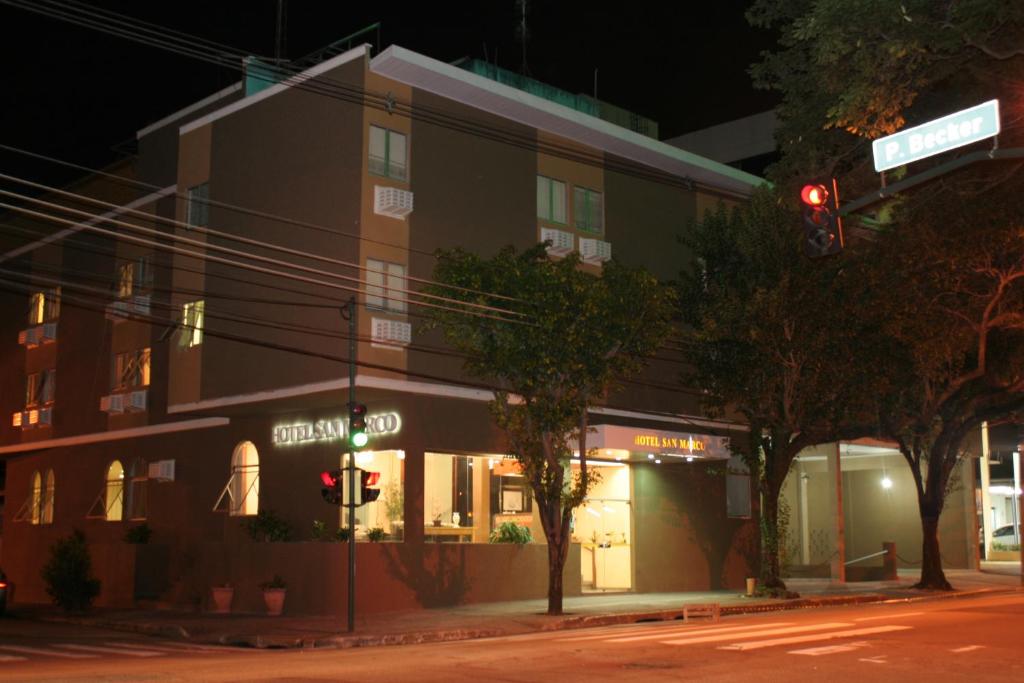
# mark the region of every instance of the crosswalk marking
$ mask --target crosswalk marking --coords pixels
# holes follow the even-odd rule
[[[972,651],[985,647],[981,645],[970,645],[967,646],[949,650],[952,652],[955,653],[960,653]]]
[[[107,654],[122,654],[131,656],[144,657],[161,656],[166,653],[149,650],[136,650],[99,646],[91,646],[75,644],[54,644],[58,647],[89,652],[95,652]]]
[[[99,655],[82,653],[64,652],[48,649],[25,646],[5,645],[0,645],[0,650],[4,650],[24,654],[33,654],[58,657],[63,658],[80,659],[95,658]]]
[[[887,620],[920,615],[925,613],[920,611],[918,612],[909,612],[905,613],[891,614],[863,617],[852,619],[856,622],[860,622],[878,620],[886,619]]]
[[[897,631],[908,630],[913,627],[900,625],[885,626],[846,630],[815,634],[740,643],[735,643],[717,648],[724,650],[730,650],[745,651],[799,643],[876,634]],[[850,624],[839,624],[842,626]]]
[[[856,650],[868,646],[867,641],[856,641],[858,642],[846,643],[837,645],[823,646],[790,651],[787,654],[811,656],[820,656]]]
[[[662,640],[668,637],[679,636],[684,637],[717,633],[728,633],[733,637],[742,637],[743,634],[738,632],[762,629],[790,626],[794,622],[776,622],[772,623],[712,628],[705,628],[682,630],[675,629],[662,631],[657,633],[648,632],[644,635],[622,637],[606,638],[605,642],[620,643],[648,640]]]
[[[241,651],[236,647],[208,645],[203,644],[168,641],[163,641],[158,644],[145,644],[122,642],[108,642],[104,645],[144,650],[157,650],[172,653],[188,653],[237,652]],[[266,650],[248,650],[248,652],[263,652]]]
[[[740,637],[744,638],[791,633],[796,633],[817,630],[824,630],[851,626],[854,624],[843,622],[830,622],[826,623],[749,631],[741,634],[731,633],[724,633],[711,635],[660,641],[665,644],[676,645],[685,645],[730,640]]]

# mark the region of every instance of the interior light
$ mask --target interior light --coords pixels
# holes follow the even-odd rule
[[[692,456],[687,456],[686,458],[686,462],[690,463],[694,462],[695,458]]]
[[[399,460],[403,460],[405,459],[405,455],[404,451],[397,451],[397,459]]]
[[[660,459],[656,459],[655,462],[655,464],[661,464],[661,460]]]
[[[652,461],[655,457],[653,453],[649,453],[647,457],[649,458],[647,459],[652,459]]]
[[[881,481],[881,485],[883,489],[891,489],[893,485],[892,480],[886,476]]]
[[[584,508],[584,509],[593,516],[600,517],[600,513],[592,509],[588,506]]]

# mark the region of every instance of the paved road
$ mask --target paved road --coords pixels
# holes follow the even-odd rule
[[[31,633],[10,637],[9,624],[0,624],[0,680],[175,680],[402,681],[430,682],[527,681],[731,681],[972,681],[1024,681],[1024,593],[978,598],[810,610],[726,618],[717,623],[653,623],[452,643],[339,651],[259,651],[210,648],[99,631],[78,631],[75,639],[51,625],[34,625]]]

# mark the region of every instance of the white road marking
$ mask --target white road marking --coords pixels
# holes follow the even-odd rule
[[[141,657],[163,656],[166,653],[148,650],[137,650],[98,646],[90,646],[75,644],[54,644],[58,647],[89,652],[96,652],[106,654],[118,654]]]
[[[24,661],[27,659],[24,657],[17,656],[11,655],[0,655],[0,662],[20,661]]]
[[[730,633],[734,637],[742,637],[741,631],[746,631],[776,627],[790,626],[794,622],[776,622],[764,624],[755,624],[743,626],[733,626],[706,628],[691,628],[686,630],[674,629],[663,629],[659,632],[648,631],[643,635],[620,637],[604,637],[604,642],[619,643],[632,642],[646,640],[660,640],[667,637],[678,636],[684,637],[692,635],[697,635],[717,633]]]
[[[903,626],[891,625],[885,626],[849,630],[773,639],[743,643],[736,643],[720,647],[717,649],[743,651],[759,649],[770,647],[816,641],[875,634],[912,629],[910,626]]]
[[[761,636],[803,632],[817,630],[822,630],[852,626],[854,624],[843,622],[829,622],[825,623],[770,629],[765,629],[743,633],[728,633],[660,641],[664,644],[677,645],[684,645],[729,640],[737,638],[748,638]]]
[[[91,654],[62,652],[54,650],[26,646],[4,645],[0,645],[0,649],[23,654],[32,654],[57,657],[65,658],[78,659],[95,658],[99,655]]]
[[[986,646],[980,645],[972,645],[949,650],[954,653],[959,653],[968,652],[984,648]]]
[[[875,657],[869,658],[859,658],[858,662],[859,661],[877,664],[887,664],[886,655],[880,655]]]
[[[855,642],[837,645],[825,646],[789,651],[787,654],[811,656],[820,656],[856,650],[868,646],[866,641]]]
[[[105,645],[143,650],[157,650],[172,653],[202,653],[222,651],[231,652],[239,652],[241,649],[227,646],[216,646],[191,643],[181,643],[170,641],[164,641],[159,644],[145,644],[122,642],[107,642]],[[245,652],[264,652],[267,650],[259,649],[252,649]]]
[[[895,619],[904,617],[917,616],[925,613],[918,611],[920,612],[898,613],[899,614],[884,615],[856,618],[852,621],[858,622],[887,619]]]
[[[214,651],[233,652],[237,653],[243,651],[240,647],[223,646],[193,643],[180,643],[173,641],[164,641],[160,644],[167,646],[172,646],[187,647],[190,649],[208,651]],[[271,650],[256,648],[249,648],[243,650],[248,654],[263,652],[268,652]]]

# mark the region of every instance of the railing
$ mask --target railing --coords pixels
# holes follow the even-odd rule
[[[852,560],[846,561],[844,565],[849,565],[854,564],[859,562],[888,554],[889,550],[884,550],[871,554]]]

